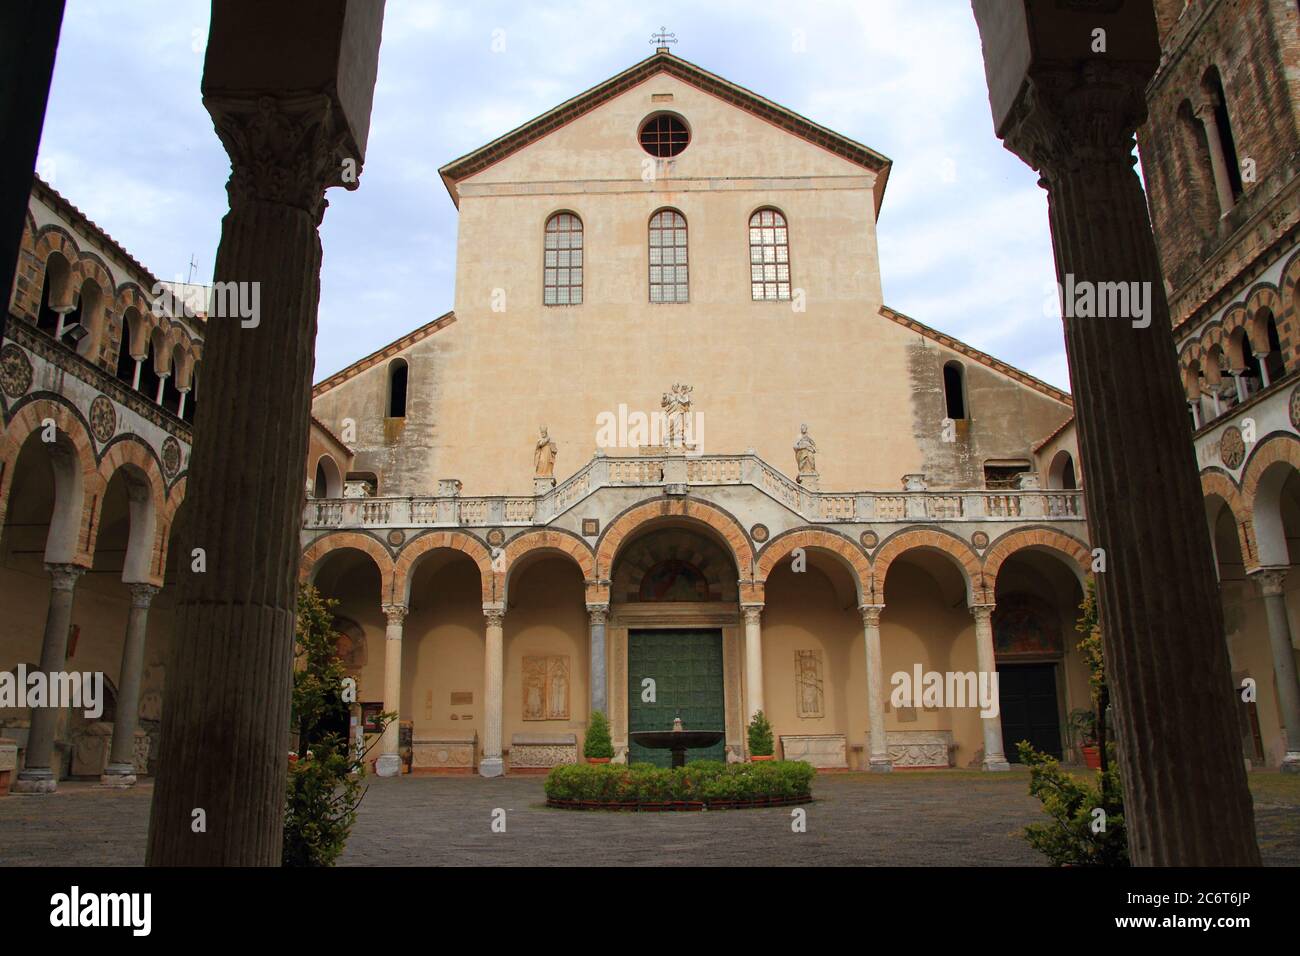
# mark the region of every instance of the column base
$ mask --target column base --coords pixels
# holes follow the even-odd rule
[[[1294,751],[1286,753],[1280,765],[1280,770],[1285,773],[1300,773],[1300,752]]]
[[[52,771],[48,769],[22,770],[12,785],[11,792],[25,794],[47,794],[56,792],[58,782]]]
[[[479,774],[486,778],[494,778],[504,775],[504,765],[501,757],[485,757],[480,761],[479,770]]]
[[[1003,755],[997,755],[991,758],[987,757],[983,760],[982,769],[987,772],[1008,772],[1011,768],[1009,763]]]
[[[377,760],[375,766],[376,774],[381,777],[390,777],[401,775],[402,764],[401,757],[397,754],[390,754],[386,753],[381,755]]]
[[[100,786],[107,788],[124,789],[134,787],[137,782],[135,767],[129,764],[109,764],[101,775],[100,780]]]
[[[887,758],[872,758],[869,762],[868,771],[874,773],[885,773],[892,772],[893,768],[892,761]]]

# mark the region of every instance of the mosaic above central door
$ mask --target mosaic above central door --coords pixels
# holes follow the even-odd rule
[[[629,731],[672,730],[674,717],[680,714],[685,730],[724,731],[723,643],[721,631],[715,629],[687,630],[632,629],[628,636],[628,673]],[[670,767],[672,754],[666,750],[651,750],[630,742],[629,761]],[[698,760],[725,761],[725,744],[721,741],[713,747],[687,751],[687,763]],[[646,677],[654,681],[654,701],[644,700]]]

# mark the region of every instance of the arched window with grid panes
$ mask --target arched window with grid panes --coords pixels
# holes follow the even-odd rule
[[[788,229],[786,221],[782,214],[775,209],[765,208],[754,212],[750,219],[749,232],[752,300],[757,301],[782,301],[791,299]]]
[[[583,225],[581,219],[573,213],[561,212],[553,215],[547,220],[544,237],[544,305],[580,305],[583,300]]]
[[[675,209],[663,209],[653,214],[649,226],[649,302],[654,303],[683,303],[689,301],[687,223],[683,215]]]

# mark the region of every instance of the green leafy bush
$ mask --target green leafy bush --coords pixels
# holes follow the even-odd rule
[[[589,759],[612,758],[614,754],[609,725],[606,715],[601,711],[597,710],[591,715],[585,737],[583,752],[585,757]]]
[[[698,761],[681,768],[665,769],[643,764],[629,766],[602,764],[577,764],[560,766],[551,770],[544,783],[548,800],[618,803],[653,803],[747,801],[769,798],[796,799],[810,797],[815,768],[803,762],[776,761],[753,764],[725,764],[714,761]]]
[[[774,749],[774,741],[772,729],[763,711],[759,710],[754,715],[748,727],[748,735],[749,751],[752,756],[772,756]]]
[[[336,654],[332,611],[337,602],[322,598],[314,587],[304,586],[299,592],[295,647],[297,661],[292,700],[292,719],[298,731],[299,751],[289,757],[282,851],[282,866],[331,866],[343,851],[365,789],[362,785],[365,754],[351,751],[347,737],[327,728],[346,723],[349,709],[342,697],[346,670]],[[380,728],[396,715],[385,713],[379,717]]]
[[[1042,801],[1044,811],[1052,821],[1026,826],[1024,833],[1029,844],[1056,865],[1121,867],[1129,865],[1123,801],[1116,761],[1112,758],[1107,769],[1097,776],[1097,787],[1063,771],[1055,758],[1036,751],[1025,741],[1017,744],[1021,761],[1030,768],[1030,793]],[[1098,809],[1104,810],[1104,819],[1094,812]]]

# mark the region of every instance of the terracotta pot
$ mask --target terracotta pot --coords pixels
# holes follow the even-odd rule
[[[608,764],[611,762],[611,758],[605,757],[587,757],[586,759],[589,764]]]
[[[1085,764],[1089,769],[1100,770],[1101,766],[1100,755],[1100,748],[1095,745],[1084,745],[1080,747],[1083,756]]]
[[[752,762],[759,762],[772,761],[775,757],[772,755],[751,755],[749,759]]]

